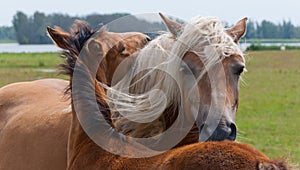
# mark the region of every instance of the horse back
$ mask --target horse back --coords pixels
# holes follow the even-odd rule
[[[0,169],[4,168],[7,169],[64,169],[66,166],[67,145],[68,133],[71,120],[70,109],[68,109],[70,102],[70,100],[64,97],[63,93],[68,84],[67,81],[56,79],[44,79],[31,82],[25,82],[10,84],[0,89],[0,165]]]

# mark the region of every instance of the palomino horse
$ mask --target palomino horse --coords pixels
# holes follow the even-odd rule
[[[239,82],[240,74],[245,70],[245,60],[242,51],[238,48],[238,43],[241,37],[245,34],[247,18],[241,19],[232,29],[225,30],[221,22],[215,18],[203,17],[195,18],[185,26],[183,26],[161,15],[170,32],[161,35],[152,41],[142,50],[138,53],[133,65],[124,78],[120,82],[114,83],[112,87],[105,87],[108,92],[107,102],[110,107],[113,123],[118,131],[130,136],[138,138],[149,138],[165,132],[178,120],[178,125],[186,124],[178,118],[184,118],[186,122],[190,119],[194,119],[195,124],[189,134],[183,138],[184,144],[210,140],[215,141],[220,141],[226,139],[231,140],[235,140],[237,131],[234,121],[238,106],[239,92]],[[189,128],[186,126],[179,129]]]
[[[64,68],[70,69],[74,72],[67,72],[73,82],[69,82],[72,86],[71,90],[72,100],[72,123],[70,131],[68,146],[68,169],[287,169],[288,165],[283,161],[278,161],[272,160],[259,151],[247,145],[231,142],[210,142],[198,143],[196,138],[195,144],[191,144],[181,147],[175,148],[171,150],[155,156],[147,158],[130,158],[117,155],[107,151],[95,143],[88,135],[81,123],[82,116],[87,117],[93,112],[76,113],[83,110],[75,108],[81,106],[81,102],[83,103],[91,97],[85,98],[78,98],[77,94],[78,90],[76,84],[76,71],[75,64],[67,62]],[[98,67],[86,67],[84,60],[88,57],[92,57],[87,59],[95,59],[94,54],[102,54],[103,47],[100,41],[95,41],[96,37],[101,37],[101,34],[105,34],[106,30],[100,30],[96,35],[95,39],[92,38],[81,43],[80,47],[68,46],[67,42],[62,38],[56,38],[60,36],[64,37],[64,33],[52,37],[58,46],[65,46],[67,51],[77,51],[76,53],[84,54],[84,57],[75,56],[79,65],[76,64],[80,69],[99,73]],[[93,91],[96,98],[96,104],[102,113],[96,117],[92,115],[92,119],[90,123],[90,127],[104,122],[100,115],[105,117],[110,114],[106,102],[110,100],[106,94],[106,89],[111,90],[104,83],[108,77],[105,76],[95,79],[94,76],[87,73],[87,82],[81,82],[86,88],[81,90],[87,94],[89,90]],[[126,148],[127,146],[117,145],[120,143],[115,143],[120,151],[131,152],[132,147]],[[93,133],[108,134],[112,134],[105,129],[93,129]],[[106,122],[117,128],[116,123],[114,119],[106,119]],[[127,69],[133,66],[127,63],[125,65]],[[67,58],[72,57],[70,53],[65,53]],[[133,56],[138,56],[143,52],[144,48],[141,52]],[[234,73],[239,74],[241,70],[237,73],[233,68]],[[169,20],[165,18],[168,26]],[[94,64],[98,65],[98,63],[92,60]],[[118,76],[117,81],[122,82]],[[192,53],[190,57],[196,57]],[[88,104],[82,107],[89,107]],[[134,62],[139,59],[134,58]],[[90,103],[94,103],[93,98]],[[93,54],[88,56],[87,53]],[[122,140],[128,140],[126,138]],[[244,61],[240,59],[239,61]]]

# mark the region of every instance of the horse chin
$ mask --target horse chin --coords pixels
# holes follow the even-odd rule
[[[226,140],[235,141],[236,138],[234,137],[223,135],[218,135],[218,136],[214,134],[210,136],[206,141],[222,141]]]

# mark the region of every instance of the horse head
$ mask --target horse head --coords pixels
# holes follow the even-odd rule
[[[81,51],[85,44],[89,44],[91,50],[98,52],[94,57],[96,57],[91,61],[101,61],[98,67],[96,78],[97,80],[109,85],[110,85],[112,77],[117,67],[123,60],[142,48],[147,44],[150,39],[147,35],[140,33],[136,32],[120,33],[116,33],[110,32],[104,27],[96,31],[90,28],[88,24],[84,21],[79,20],[75,20],[74,24],[72,25],[70,33],[66,32],[58,27],[53,28],[47,27],[48,34],[57,46],[64,50],[62,56],[66,58],[66,62],[60,65],[64,74],[72,76],[74,67],[78,57]]]
[[[237,128],[234,122],[239,102],[239,82],[241,74],[245,69],[245,60],[242,51],[238,48],[238,43],[241,37],[245,34],[247,18],[242,19],[234,26],[226,31],[223,25],[218,19],[210,17],[197,17],[184,26],[160,14],[170,33],[163,34],[152,41],[138,53],[133,67],[121,82],[116,84],[113,88],[117,89],[108,92],[115,101],[107,101],[112,108],[112,117],[117,130],[125,134],[135,137],[152,137],[165,131],[172,126],[177,119],[180,111],[194,116],[199,130],[192,129],[189,134],[193,136],[192,142],[203,141],[236,140]],[[128,95],[124,95],[117,90],[129,85]],[[153,96],[153,101],[149,101]],[[181,105],[186,105],[182,109]],[[188,80],[187,77],[193,77]],[[197,135],[197,141],[194,140]],[[116,100],[119,96],[120,100]]]
[[[238,107],[239,101],[239,82],[241,74],[245,69],[245,60],[243,54],[238,47],[238,43],[241,37],[245,34],[247,18],[238,21],[236,25],[229,29],[223,31],[219,22],[212,18],[210,22],[206,25],[200,22],[208,22],[207,20],[201,19],[195,19],[190,24],[193,28],[185,27],[169,19],[161,14],[164,21],[170,32],[177,38],[183,35],[187,28],[195,31],[203,31],[199,29],[203,29],[204,34],[212,34],[205,37],[209,39],[206,43],[201,37],[199,43],[196,42],[183,57],[183,60],[196,78],[198,77],[197,82],[200,99],[199,102],[200,105],[198,113],[197,122],[200,132],[210,137],[206,139],[201,139],[202,135],[200,135],[200,141],[207,140],[217,140],[217,141],[226,139],[231,140],[236,140],[237,128],[234,122]],[[217,58],[213,59],[216,55]],[[212,47],[214,49],[208,49]],[[206,49],[209,52],[205,52]],[[210,114],[212,114],[210,119]]]
[[[67,94],[72,91],[73,83],[72,79],[76,63],[81,53],[85,53],[87,51],[93,52],[93,55],[87,55],[82,59],[97,63],[93,65],[97,70],[95,75],[93,75],[96,88],[95,90],[97,94],[99,107],[106,107],[106,102],[102,99],[105,94],[105,90],[98,87],[96,82],[101,82],[109,86],[115,70],[119,64],[121,62],[125,59],[131,60],[130,56],[145,46],[150,39],[147,35],[137,32],[117,33],[109,32],[104,26],[97,31],[90,28],[89,24],[84,21],[76,20],[70,29],[70,33],[66,32],[58,27],[53,28],[47,27],[48,34],[55,44],[62,49],[63,49],[62,56],[65,60],[64,63],[59,65],[62,73],[70,77],[69,85],[65,92]],[[112,125],[109,112],[102,112],[103,115],[106,121]],[[127,67],[131,66],[129,63]]]

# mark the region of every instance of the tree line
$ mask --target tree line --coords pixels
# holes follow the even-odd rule
[[[16,33],[13,27],[3,26],[1,27],[0,28],[0,42],[6,42],[15,41],[16,39]]]
[[[252,21],[249,21],[247,25],[247,32],[245,38],[250,39],[299,39],[300,37],[300,28],[299,26],[295,26],[290,22],[292,21],[285,21],[285,20],[278,24],[268,21],[264,20],[260,23]]]
[[[68,31],[76,19],[85,20],[90,24],[91,28],[96,29],[101,27],[101,23],[103,25],[109,24],[108,26],[110,31],[119,32],[137,31],[142,32],[149,32],[158,31],[164,29],[164,24],[160,23],[153,22],[155,23],[146,22],[145,20],[139,19],[127,13],[122,13],[106,14],[102,15],[98,14],[93,14],[82,17],[65,15],[56,13],[47,15],[41,12],[36,12],[31,16],[27,16],[24,12],[19,11],[14,15],[12,23],[13,23],[13,27],[8,29],[7,27],[0,27],[0,40],[5,37],[7,39],[15,38],[19,44],[45,44],[52,43],[46,32],[46,26],[52,26],[50,27],[58,26],[64,30]],[[124,18],[116,22],[111,22],[122,17]],[[1,32],[4,32],[4,34],[10,34],[2,37]],[[11,32],[12,29],[15,32]]]
[[[116,32],[136,31],[145,32],[151,32],[155,31],[164,30],[165,28],[163,24],[158,22],[152,23],[147,22],[144,20],[139,19],[127,13],[102,14],[93,14],[82,17],[74,16],[68,16],[70,15],[56,13],[47,15],[41,12],[36,12],[31,16],[29,16],[19,10],[14,16],[12,21],[13,27],[8,27],[6,26],[0,27],[0,41],[7,40],[14,40],[21,44],[43,44],[52,43],[48,37],[46,31],[46,26],[58,26],[67,31],[68,31],[72,24],[73,24],[74,20],[79,19],[87,21],[94,30],[100,27],[99,24],[101,23],[105,25],[109,23],[109,30]],[[264,20],[261,22],[256,22],[249,20],[247,28],[246,39],[300,39],[300,26],[295,26],[289,21],[283,21],[280,23],[276,24],[272,22]],[[118,22],[110,22],[125,16],[127,18],[124,20],[118,20]]]

